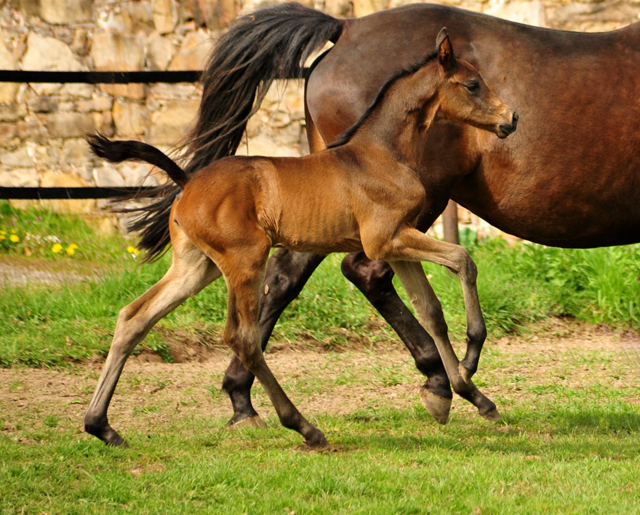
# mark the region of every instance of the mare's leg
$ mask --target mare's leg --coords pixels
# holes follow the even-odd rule
[[[428,378],[420,390],[422,403],[430,414],[440,423],[446,424],[451,406],[452,394],[449,380],[434,341],[405,305],[398,295],[392,283],[393,271],[390,265],[383,261],[373,261],[367,258],[364,252],[347,254],[342,263],[342,272],[365,296],[397,333],[413,356],[417,368]]]
[[[121,310],[118,319],[111,347],[92,399],[84,418],[85,430],[108,444],[117,446],[125,443],[122,438],[108,423],[107,410],[123,368],[127,359],[137,344],[142,341],[153,326],[190,296],[194,295],[222,274],[213,262],[190,243],[182,233],[176,238],[175,233],[181,230],[172,227],[172,239],[174,247],[173,265],[161,280],[138,299]]]
[[[262,234],[262,243],[243,248],[227,249],[219,264],[224,273],[228,288],[228,314],[224,334],[224,338],[241,362],[258,378],[273,404],[283,426],[298,432],[305,438],[305,443],[310,446],[326,446],[327,442],[323,433],[307,421],[294,406],[281,387],[267,365],[261,348],[258,321],[260,298],[263,287],[264,271],[270,246],[270,242],[266,235]]]
[[[264,351],[277,321],[285,309],[299,294],[309,278],[325,256],[292,252],[285,249],[279,249],[271,258],[268,263],[266,276],[261,295],[261,306],[259,318],[261,349]],[[225,374],[222,385],[223,389],[228,393],[232,403],[234,414],[228,425],[232,427],[247,426],[265,426],[252,405],[250,395],[255,375],[244,366],[237,356],[234,356]]]
[[[429,283],[420,262],[400,261],[393,261],[391,265],[408,293],[414,306],[419,319],[433,336],[437,347],[454,390],[459,395],[473,403],[478,408],[480,415],[490,420],[501,420],[495,404],[480,392],[471,380],[466,381],[460,376],[458,359],[452,347],[448,337],[448,328],[443,315],[441,305]]]

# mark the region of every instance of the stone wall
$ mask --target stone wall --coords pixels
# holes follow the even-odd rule
[[[166,150],[179,140],[195,116],[201,92],[194,84],[113,85],[55,84],[0,84],[0,186],[128,186],[156,183],[164,177],[150,174],[147,165],[106,166],[91,156],[82,137],[87,132],[99,131],[110,137],[141,139]],[[0,0],[0,69],[47,70],[125,70],[199,70],[215,39],[236,16],[251,11],[263,3],[259,0],[145,0],[129,1],[99,0]],[[446,0],[442,2],[534,25],[583,31],[610,30],[636,21],[640,13],[640,1],[590,1],[570,2],[562,0]],[[304,130],[304,112],[300,85],[295,83],[272,89],[263,107],[249,124],[247,140],[240,149],[241,153],[276,155],[300,155],[307,152]],[[309,4],[338,16],[363,16],[375,11],[408,3],[404,0],[303,0]],[[95,202],[73,203],[80,210],[92,210]],[[462,220],[473,220],[465,213]]]

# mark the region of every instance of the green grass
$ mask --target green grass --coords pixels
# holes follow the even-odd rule
[[[585,406],[580,399],[560,399],[536,404],[537,410],[531,412],[529,403],[517,402],[505,413],[507,425],[494,426],[470,416],[454,418],[448,427],[435,426],[421,407],[401,411],[364,409],[341,417],[323,415],[314,418],[338,450],[325,455],[296,450],[301,437],[278,426],[276,419],[268,419],[269,429],[229,432],[222,427],[222,420],[180,420],[154,426],[151,431],[128,433],[129,449],[109,448],[93,438],[59,427],[48,417],[39,427],[21,431],[12,438],[0,434],[0,512],[5,513],[145,513],[314,514],[337,513],[383,514],[428,513],[536,514],[545,513],[582,514],[636,514],[639,499],[640,409],[622,401],[594,402]]]
[[[0,366],[63,366],[107,352],[118,311],[141,294],[161,277],[169,267],[170,255],[151,265],[140,266],[127,249],[133,241],[120,235],[102,236],[80,218],[43,211],[17,211],[0,201],[0,228],[9,234],[13,227],[21,241],[16,243],[4,239],[0,259],[19,259],[21,263],[47,263],[58,270],[97,274],[102,278],[96,282],[84,280],[56,287],[32,284],[27,287],[4,286],[0,302]],[[568,316],[625,329],[640,329],[640,284],[636,279],[640,265],[640,246],[579,250],[548,248],[531,244],[521,244],[511,247],[499,239],[476,241],[465,232],[466,243],[479,269],[478,289],[490,339],[525,329],[529,324],[550,316]],[[363,297],[339,272],[340,255],[332,255],[320,266],[299,298],[295,300],[283,315],[274,332],[274,341],[307,342],[327,348],[347,347],[355,340],[366,344],[395,339],[395,335]],[[175,334],[199,342],[217,341],[226,316],[226,292],[224,282],[218,281],[171,313],[148,337],[143,345],[171,361],[167,338]],[[425,263],[425,268],[440,299],[454,340],[464,341],[465,319],[460,284],[456,277],[442,267]],[[34,237],[54,236],[64,243],[62,252],[52,253],[50,243],[35,246]],[[78,249],[73,256],[65,254],[68,242],[76,242]],[[32,257],[24,258],[25,249],[29,249]]]

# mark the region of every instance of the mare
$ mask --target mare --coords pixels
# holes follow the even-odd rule
[[[270,249],[276,245],[300,252],[327,253],[363,251],[370,259],[383,259],[390,263],[410,296],[421,321],[432,331],[449,376],[472,396],[487,417],[498,417],[494,404],[459,374],[459,363],[448,338],[433,319],[432,306],[439,303],[426,278],[421,261],[431,261],[448,267],[461,278],[469,324],[480,331],[485,329],[476,289],[476,268],[468,253],[461,247],[434,240],[415,228],[427,196],[418,175],[418,166],[424,166],[424,141],[435,119],[445,118],[472,125],[504,139],[516,129],[517,116],[488,88],[475,68],[455,57],[445,28],[436,39],[436,51],[388,79],[358,122],[327,150],[301,158],[231,157],[217,161],[190,175],[159,150],[141,142],[112,142],[98,135],[87,139],[96,154],[112,162],[143,160],[162,168],[183,191],[173,203],[169,226],[174,261],[166,275],[141,297],[120,311],[111,348],[84,421],[86,430],[109,444],[121,445],[124,439],[108,424],[107,409],[126,359],[157,321],[217,278],[224,276],[228,290],[228,311],[223,338],[241,362],[260,380],[284,426],[300,433],[309,446],[327,446],[324,434],[305,419],[289,399],[266,364],[261,347],[258,320],[263,282]],[[448,416],[450,399],[432,396],[427,400],[435,417]]]
[[[640,84],[640,22],[612,32],[587,34],[532,27],[444,5],[415,4],[382,11],[360,19],[341,20],[292,3],[260,11],[239,20],[216,45],[203,76],[204,92],[198,120],[185,145],[188,172],[236,151],[250,113],[257,108],[272,80],[300,75],[305,58],[330,40],[336,44],[314,64],[306,85],[306,125],[311,152],[320,151],[360,117],[387,79],[408,64],[415,61],[427,41],[445,25],[452,31],[456,54],[476,67],[498,95],[521,115],[521,130],[506,140],[499,140],[471,126],[450,121],[438,121],[429,130],[419,174],[427,196],[416,227],[425,232],[452,199],[505,232],[545,245],[578,248],[640,243]],[[393,268],[360,252],[349,254],[342,262],[342,271],[386,319],[408,347],[419,370],[428,377],[421,391],[451,398],[451,386],[433,340],[403,304],[392,285]],[[297,296],[324,256],[298,253],[281,248],[268,263],[260,322],[263,349],[282,310]],[[222,383],[230,397],[235,411],[230,423],[255,423],[259,418],[249,399],[253,375],[234,358]],[[168,195],[143,214],[135,228],[143,230],[143,246],[151,259],[167,245],[168,210],[175,191],[166,191]],[[476,371],[485,333],[468,328],[468,352],[462,363],[470,376]],[[464,389],[456,392],[473,402]]]

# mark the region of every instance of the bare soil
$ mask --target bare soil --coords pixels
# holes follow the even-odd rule
[[[85,262],[59,262],[54,262],[38,259],[17,257],[13,256],[9,258],[0,256],[0,286],[5,282],[13,286],[25,286],[29,284],[43,284],[51,286],[86,280],[95,281],[98,277],[91,265]]]
[[[588,386],[598,383],[617,388],[640,388],[640,335],[633,333],[622,333],[565,320],[548,320],[528,336],[509,337],[487,342],[481,368],[475,380],[486,394],[500,404],[532,396],[531,387],[538,385],[559,384],[573,387]],[[409,354],[402,346],[393,343],[374,347],[361,346],[342,352],[317,351],[310,347],[276,346],[267,356],[268,363],[298,408],[312,419],[317,414],[346,414],[369,408],[406,408],[420,403],[418,390],[424,379],[416,370]],[[220,428],[232,414],[227,395],[219,388],[231,354],[217,346],[209,347],[206,352],[190,350],[188,344],[181,355],[186,362],[173,364],[161,363],[156,355],[144,353],[129,360],[113,399],[109,413],[113,426],[123,431],[148,431],[171,420],[205,418]],[[94,390],[102,365],[96,362],[80,365],[70,370],[55,370],[18,368],[0,369],[0,430],[8,434],[31,427],[56,427],[82,432],[82,418]],[[273,416],[274,411],[260,384],[254,385],[254,405],[264,419]],[[456,397],[453,416],[473,413],[474,407]],[[629,402],[640,403],[639,398],[629,398]]]

